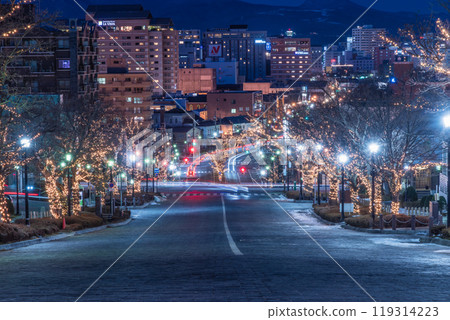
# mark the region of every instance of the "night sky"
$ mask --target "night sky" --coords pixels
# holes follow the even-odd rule
[[[388,11],[402,11],[425,12],[429,12],[432,5],[436,9],[439,7],[436,0],[380,0],[375,4],[374,8],[381,10]],[[242,0],[246,2],[266,4],[275,5],[298,5],[305,1],[303,0]],[[375,0],[352,0],[352,2],[365,6],[369,6]]]

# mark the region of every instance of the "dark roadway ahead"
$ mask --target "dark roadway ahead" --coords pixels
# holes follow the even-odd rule
[[[305,233],[278,205],[260,190],[236,193],[221,186],[198,186],[194,187],[163,216],[151,228],[79,301],[371,301],[368,295],[315,243]],[[399,235],[379,235],[360,233],[318,223],[306,210],[311,205],[288,202],[279,202],[336,260],[376,301],[449,301],[450,248],[431,244],[419,244],[417,238]],[[125,250],[146,229],[155,221],[176,198],[170,195],[171,188],[165,188],[169,196],[163,204],[133,211],[135,220],[125,226],[91,233],[14,250],[0,252],[0,268],[1,280],[0,301],[75,301]],[[174,193],[180,193],[182,188],[172,188]]]

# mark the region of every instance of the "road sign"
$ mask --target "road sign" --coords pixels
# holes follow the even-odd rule
[[[110,189],[114,188],[115,184],[114,186],[114,183],[109,183],[109,187]]]
[[[157,176],[158,176],[159,172],[159,168],[154,168],[154,175]]]

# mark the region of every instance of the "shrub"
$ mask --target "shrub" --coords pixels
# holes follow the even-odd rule
[[[341,215],[339,206],[328,206],[326,204],[322,205],[315,205],[314,207],[314,211],[317,215],[326,220],[332,222],[336,223],[341,221]],[[350,215],[347,213],[345,213],[345,216],[347,217]]]
[[[414,187],[410,186],[405,190],[407,191],[404,192],[403,192],[401,196],[403,200],[405,197],[405,192],[406,192],[406,201],[409,202],[413,202],[418,200],[418,196],[416,191]]]
[[[423,207],[428,207],[430,201],[434,201],[434,196],[432,195],[427,195],[429,196],[425,196],[421,198],[420,202],[420,206]]]
[[[350,217],[346,218],[345,221],[347,224],[355,227],[362,228],[370,228],[372,225],[372,219],[370,215],[361,215],[363,216]]]
[[[84,228],[88,228],[97,227],[103,224],[103,219],[91,213],[81,212],[80,213],[80,214],[72,216],[66,217],[66,223],[67,225],[74,224],[81,224]]]
[[[439,205],[439,208],[441,211],[446,207],[447,203],[445,197],[441,196],[440,196],[438,201]]]
[[[445,226],[444,225],[441,225],[437,226],[433,226],[430,230],[430,234],[434,236],[436,236],[440,235],[445,228]]]
[[[299,197],[299,191],[287,191],[286,193],[286,197],[289,199],[293,199],[297,200]]]
[[[442,238],[450,240],[450,228],[445,228],[447,229],[443,229],[442,232]]]

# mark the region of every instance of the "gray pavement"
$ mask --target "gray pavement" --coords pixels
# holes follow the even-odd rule
[[[311,204],[279,202],[305,230],[300,227],[268,197],[253,190],[233,192],[223,186],[196,185],[184,196],[84,295],[80,301],[370,301],[369,297],[358,286],[304,231],[308,232],[371,295],[378,301],[449,301],[448,287],[450,279],[450,249],[438,245],[419,243],[418,238],[406,235],[367,234],[321,224],[306,210]],[[128,225],[0,253],[0,272],[3,276],[0,301],[75,301],[164,211],[177,197],[170,196],[160,205],[133,211],[134,220]],[[181,187],[167,188],[165,192],[182,193]],[[242,254],[237,256],[233,243]],[[225,216],[222,204],[222,196],[225,204]]]

